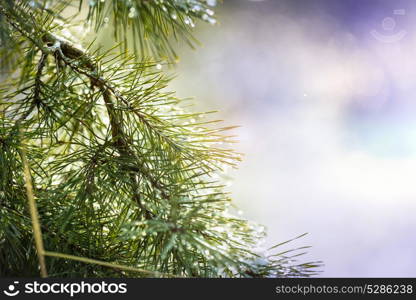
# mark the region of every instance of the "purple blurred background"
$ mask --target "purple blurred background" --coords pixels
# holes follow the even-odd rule
[[[195,96],[198,109],[218,109],[226,125],[243,125],[235,133],[240,137],[236,149],[246,154],[239,169],[230,173],[234,180],[231,189],[237,206],[244,212],[243,216],[266,225],[269,231],[268,246],[309,231],[309,235],[291,246],[312,245],[304,260],[323,260],[325,264],[323,276],[331,277],[386,276],[416,276],[416,238],[415,233],[416,217],[416,1],[338,0],[226,0],[218,8],[219,25],[214,27],[198,24],[196,35],[204,45],[195,51],[184,48],[179,52],[181,60],[175,71],[178,75],[173,87],[181,97]]]

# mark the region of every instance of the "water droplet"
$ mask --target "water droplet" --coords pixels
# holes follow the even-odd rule
[[[208,18],[210,19],[208,20],[210,24],[216,24],[217,20],[216,22],[216,19],[212,18]]]
[[[177,15],[173,13],[172,15],[171,13],[171,18],[175,20],[177,19]]]
[[[133,18],[137,16],[137,13],[135,8],[133,7],[131,8],[130,8],[128,16],[129,18]]]
[[[210,24],[214,24],[216,23],[216,19],[213,18],[206,14],[204,14],[203,13],[202,18],[204,21],[208,21]]]
[[[201,10],[201,6],[199,5],[194,5],[191,10],[195,12],[197,12]]]
[[[161,70],[162,69],[162,65],[161,64],[157,64],[155,67],[157,68],[155,69]]]
[[[207,5],[212,6],[216,6],[217,2],[216,0],[207,0]]]

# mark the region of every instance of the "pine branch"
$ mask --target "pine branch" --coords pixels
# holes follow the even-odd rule
[[[234,127],[215,128],[217,121],[204,121],[205,114],[182,111],[184,102],[165,90],[168,80],[155,68],[156,63],[140,59],[140,55],[93,51],[94,44],[85,50],[66,36],[56,20],[70,22],[62,12],[69,3],[58,0],[56,6],[30,5],[26,0],[20,3],[0,2],[0,31],[13,32],[10,43],[21,56],[16,63],[5,88],[0,88],[2,115],[0,126],[0,192],[5,191],[5,200],[0,196],[0,217],[5,220],[0,226],[0,240],[5,240],[9,247],[0,248],[0,265],[4,265],[6,272],[0,267],[0,274],[16,274],[27,264],[28,275],[37,273],[38,263],[23,253],[34,253],[28,222],[28,212],[24,212],[25,195],[19,192],[25,181],[20,171],[23,167],[19,153],[19,139],[25,139],[44,240],[50,275],[63,274],[70,276],[126,276],[125,270],[145,270],[134,275],[166,274],[162,276],[226,277],[309,276],[318,264],[296,264],[292,262],[298,253],[284,252],[259,256],[253,250],[265,236],[258,225],[226,213],[231,200],[221,180],[213,179],[228,166],[235,166],[241,156],[218,143],[230,143],[232,137],[222,133]],[[208,6],[205,1],[132,1],[132,6],[125,1],[110,1],[105,4],[98,3],[90,8],[89,20],[101,25],[109,16],[113,16],[118,37],[126,37],[127,30],[133,30],[144,53],[153,53],[158,56],[168,53],[171,46],[168,36],[188,34],[186,17],[207,19],[204,15]],[[141,16],[130,21],[127,15],[133,6]],[[202,4],[203,10],[197,13],[190,10],[190,5]],[[25,129],[22,137],[17,136],[16,127]]]
[[[133,39],[131,43],[137,55],[144,57],[151,55],[160,58],[172,61],[179,59],[172,45],[172,41],[182,40],[193,48],[198,42],[192,35],[192,31],[195,26],[197,19],[212,24],[217,23],[211,6],[216,4],[216,1],[194,0],[185,0],[181,1],[169,0],[162,1],[146,0],[120,1],[116,0],[102,1],[89,1],[89,7],[88,20],[92,22],[96,31],[109,24],[113,24],[113,34],[116,41],[122,41],[125,51],[129,43],[129,39]],[[79,7],[82,8],[82,0]]]
[[[36,203],[34,198],[32,182],[29,165],[26,154],[26,151],[24,147],[21,147],[20,152],[21,157],[24,168],[24,177],[29,208],[32,222],[33,231],[37,253],[39,262],[41,277],[48,277],[47,272],[45,258],[45,254],[42,235],[41,226],[39,222],[39,218]]]

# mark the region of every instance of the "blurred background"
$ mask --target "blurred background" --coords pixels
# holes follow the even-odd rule
[[[246,154],[239,168],[229,173],[235,179],[230,189],[243,216],[267,226],[269,234],[266,244],[270,246],[308,231],[307,236],[293,243],[290,247],[308,245],[313,246],[302,260],[323,260],[325,265],[322,277],[383,277],[416,276],[416,217],[416,1],[346,0],[226,0],[217,8],[219,21],[214,27],[198,23],[195,34],[203,44],[196,52],[184,47],[178,52],[181,60],[175,70],[177,76],[170,88],[183,97],[195,96],[198,110],[218,109],[220,118],[225,120],[224,125],[242,125],[234,133],[238,135],[237,150]]]

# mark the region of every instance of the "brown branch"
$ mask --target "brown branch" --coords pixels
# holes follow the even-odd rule
[[[44,69],[46,61],[47,54],[43,53],[42,54],[38,64],[37,71],[35,79],[34,95],[33,98],[35,103],[38,104],[41,102],[40,97],[41,88],[42,82],[41,78],[43,69]]]
[[[106,80],[99,76],[97,68],[90,58],[82,51],[76,48],[64,40],[60,40],[56,37],[52,35],[46,35],[49,37],[48,42],[51,43],[58,44],[56,51],[65,64],[78,73],[88,77],[93,85],[101,90],[109,117],[112,134],[115,144],[121,155],[125,157],[135,157],[138,164],[140,161],[129,147],[128,143],[124,138],[125,136],[122,123],[122,119],[118,115],[111,98],[113,96],[130,106],[129,102],[123,97],[119,91]],[[139,172],[145,176],[149,180],[152,185],[160,191],[163,198],[170,199],[169,195],[165,191],[165,187],[150,175],[144,164],[140,163]],[[137,111],[133,111],[139,118],[143,122],[153,129],[144,116]],[[75,64],[71,59],[76,60],[80,60],[81,65]],[[136,200],[140,200],[140,196],[136,194]],[[131,171],[137,172],[139,171],[132,168]],[[69,51],[69,56],[67,56],[65,51]],[[80,66],[83,66],[87,68],[87,70],[84,69]]]
[[[66,64],[74,70],[90,78],[92,85],[96,87],[101,91],[109,117],[112,137],[114,144],[121,156],[125,158],[134,157],[138,160],[136,156],[125,139],[125,134],[124,132],[122,118],[119,116],[112,100],[112,95],[119,93],[103,79],[97,75],[97,69],[92,61],[81,51],[75,48],[64,41],[55,41],[54,45],[58,42],[56,50],[60,57],[64,62]],[[153,218],[153,213],[150,211],[143,205],[140,193],[140,182],[132,172],[129,177],[132,185],[133,198],[147,219]],[[74,59],[80,59],[81,61],[89,71],[84,70],[68,59],[72,57]],[[69,51],[68,56],[65,51]]]
[[[59,58],[67,65],[76,72],[89,78],[93,86],[97,87],[101,91],[109,117],[113,141],[121,156],[128,157],[134,157],[139,165],[137,169],[131,167],[130,171],[135,172],[130,175],[133,191],[133,196],[138,205],[148,218],[153,214],[146,209],[141,202],[140,189],[140,183],[134,173],[140,174],[146,177],[152,185],[160,191],[163,198],[170,199],[169,195],[165,191],[166,187],[160,182],[152,176],[146,166],[137,157],[130,147],[129,143],[125,139],[125,134],[123,128],[122,118],[117,113],[112,100],[113,95],[118,100],[130,107],[130,103],[122,95],[110,82],[99,76],[97,65],[85,52],[69,42],[53,34],[46,32],[41,33],[42,43],[31,37],[29,29],[20,27],[12,20],[13,18],[5,8],[0,6],[0,12],[6,15],[8,22],[12,26],[28,39],[42,51],[42,58],[38,67],[38,75],[41,72],[44,64],[44,56],[48,54],[58,54]],[[153,127],[141,112],[132,109],[132,111],[139,119],[146,126],[151,129],[173,147],[180,151],[180,147],[163,134]],[[35,99],[39,99],[40,87],[40,75],[35,88]],[[28,115],[34,107],[32,107]],[[76,60],[76,63],[72,62]]]
[[[31,179],[30,167],[27,159],[25,146],[24,148],[23,144],[20,149],[20,154],[24,168],[24,172],[23,172],[29,209],[32,223],[33,233],[35,244],[40,270],[41,277],[45,278],[48,276],[47,271],[45,257],[45,252],[41,228],[36,202],[33,191],[32,178]],[[21,142],[23,142],[22,139],[21,137]]]

